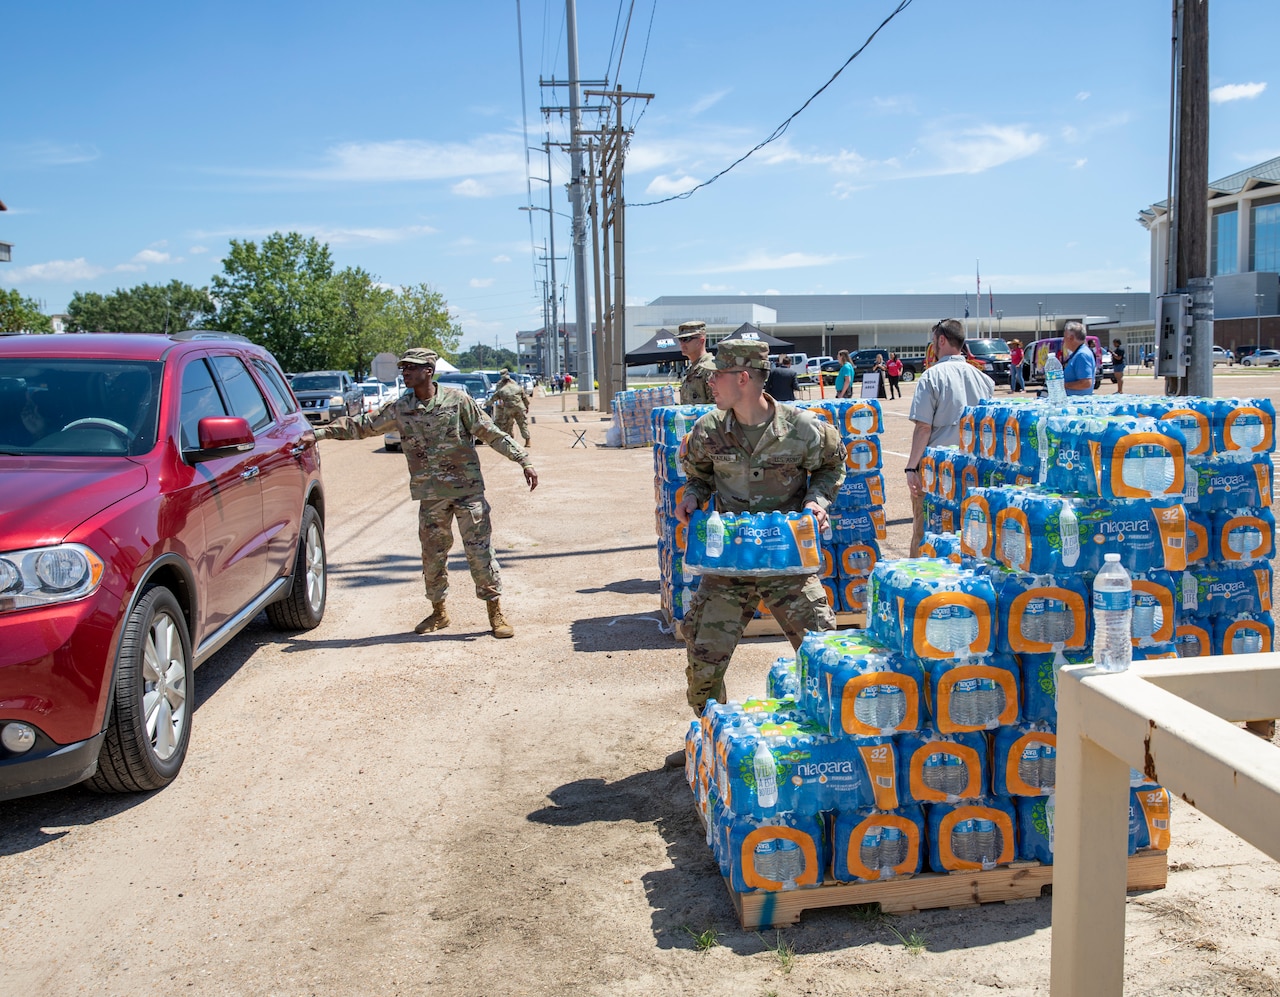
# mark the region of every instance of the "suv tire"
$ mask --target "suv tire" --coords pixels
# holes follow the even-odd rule
[[[122,635],[115,678],[113,704],[96,772],[86,785],[93,790],[106,793],[135,792],[160,789],[172,782],[182,767],[189,741],[193,705],[193,654],[185,615],[171,591],[158,585],[147,590],[131,612]]]
[[[327,564],[323,525],[315,508],[309,505],[304,508],[298,545],[289,592],[285,598],[266,607],[269,623],[279,631],[303,631],[315,628],[323,619],[327,595]]]
[[[914,380],[916,375],[914,370],[904,365],[900,379],[901,383],[908,383]]]

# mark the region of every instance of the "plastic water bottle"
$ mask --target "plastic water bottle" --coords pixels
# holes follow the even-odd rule
[[[1238,628],[1232,635],[1231,654],[1249,654],[1258,653],[1263,650],[1262,636],[1257,630],[1249,628]]]
[[[774,878],[781,882],[783,890],[795,889],[797,885],[797,880],[804,872],[804,856],[799,844],[790,838],[784,837],[775,840],[775,866],[777,874]]]
[[[1093,663],[1099,670],[1111,672],[1126,670],[1130,665],[1132,654],[1131,636],[1132,628],[1132,585],[1130,576],[1121,564],[1119,553],[1106,553],[1104,568],[1096,575],[1093,585],[1093,611],[1095,632],[1093,646]]]
[[[1162,624],[1163,620],[1157,620],[1158,610],[1157,600],[1149,592],[1137,592],[1132,595],[1132,638],[1140,643],[1149,643],[1154,634]]]
[[[963,795],[969,783],[969,771],[966,763],[959,756],[948,753],[945,758],[946,777],[945,775],[944,792],[950,797],[958,798]]]
[[[999,858],[1002,850],[1002,837],[994,821],[984,818],[979,818],[974,821],[975,829],[974,835],[977,854],[974,860],[982,863],[984,867],[995,865]]]
[[[724,554],[725,538],[725,530],[723,521],[718,511],[713,508],[706,521],[706,542],[705,549],[708,560],[718,559]]]
[[[1042,785],[1040,744],[1032,742],[1024,748],[1018,762],[1018,777],[1026,784],[1039,789]]]
[[[1067,606],[1063,601],[1055,599],[1046,599],[1045,604],[1045,621],[1044,636],[1045,642],[1052,644],[1065,643],[1071,636],[1074,628],[1072,618]]]
[[[878,722],[878,700],[881,687],[877,685],[868,685],[859,691],[854,701],[854,714],[858,722],[872,729],[880,729]]]
[[[892,872],[895,868],[906,860],[907,854],[907,841],[900,828],[886,826],[881,830],[879,865],[882,875]]]
[[[1040,746],[1040,778],[1039,785],[1041,789],[1053,789],[1056,784],[1056,746],[1043,741]]]
[[[878,692],[876,709],[877,721],[876,726],[883,731],[895,731],[905,719],[907,710],[906,697],[902,689],[896,685],[881,685]]]
[[[1023,639],[1038,643],[1046,643],[1047,622],[1046,618],[1048,600],[1041,598],[1033,598],[1027,602],[1023,616],[1018,622],[1019,629]]]
[[[859,857],[862,864],[869,869],[878,870],[880,866],[881,845],[883,828],[877,825],[869,828],[863,837],[859,849]]]
[[[1050,404],[1056,406],[1065,405],[1067,401],[1063,368],[1062,363],[1055,354],[1050,354],[1044,369],[1044,377]]]
[[[756,788],[757,803],[762,809],[771,810],[776,806],[778,799],[775,759],[765,739],[758,738],[753,760],[753,765]]]
[[[1026,557],[1027,549],[1027,539],[1022,530],[1021,524],[1011,517],[1007,517],[1001,525],[1000,538],[1000,547],[1005,563],[1016,568],[1022,565]]]
[[[1227,546],[1233,552],[1241,555],[1244,560],[1252,559],[1254,552],[1262,548],[1262,534],[1260,529],[1252,525],[1242,525],[1230,529],[1227,539]]]
[[[925,759],[922,769],[922,780],[927,788],[941,793],[949,794],[948,783],[948,754],[936,751]]]
[[[779,881],[777,862],[777,839],[768,838],[760,841],[755,848],[753,860],[756,874],[761,878],[773,881]]]
[[[1073,504],[1069,499],[1063,499],[1059,515],[1059,529],[1061,544],[1062,560],[1064,567],[1074,567],[1078,560],[1080,552],[1078,519],[1074,511]]]

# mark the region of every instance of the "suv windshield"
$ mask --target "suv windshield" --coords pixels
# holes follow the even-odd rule
[[[485,399],[487,392],[487,383],[484,376],[456,374],[442,374],[437,377],[437,383],[449,384],[463,389],[472,397],[479,400]]]
[[[342,389],[341,378],[334,375],[305,374],[295,376],[291,382],[291,386],[295,392],[302,391],[333,391],[341,393]]]
[[[967,341],[970,351],[976,356],[988,356],[996,354],[1008,354],[1010,350],[1006,342],[1002,339],[973,339]]]
[[[151,450],[156,440],[161,363],[60,358],[42,359],[6,358],[0,361],[0,452],[11,454],[50,454],[88,456],[140,455]]]

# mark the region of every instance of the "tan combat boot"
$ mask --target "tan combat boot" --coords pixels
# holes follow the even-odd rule
[[[486,603],[492,631],[495,638],[509,638],[514,636],[515,631],[503,616],[500,605],[500,600],[494,599]]]
[[[443,629],[448,626],[449,620],[444,601],[433,602],[433,613],[415,626],[414,633],[423,634]]]

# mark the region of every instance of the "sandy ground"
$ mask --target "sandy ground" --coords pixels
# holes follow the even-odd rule
[[[571,447],[575,428],[601,443],[607,424],[552,397],[535,400],[534,449],[542,484],[529,495],[515,466],[483,453],[514,640],[494,641],[457,550],[452,561],[451,629],[421,638],[411,628],[426,613],[404,459],[375,441],[323,444],[331,589],[325,623],[312,633],[282,638],[261,619],[196,674],[198,708],[187,766],[171,788],[145,796],[97,797],[77,789],[0,805],[0,985],[12,993],[371,994],[779,994],[1047,994],[1051,900],[891,917],[847,909],[813,912],[782,933],[741,931],[696,821],[682,774],[661,769],[686,727],[682,648],[660,629],[650,451]],[[1175,808],[1168,889],[1130,897],[1127,912],[1127,994],[1280,994],[1280,868],[1181,802]],[[909,509],[901,472],[908,443],[907,398],[887,404],[888,557],[906,553]],[[734,694],[762,691],[767,666],[785,647],[779,638],[742,644],[728,676]],[[1280,393],[1280,375],[1220,376],[1219,394]],[[1146,378],[1130,377],[1130,388],[1155,390]]]

